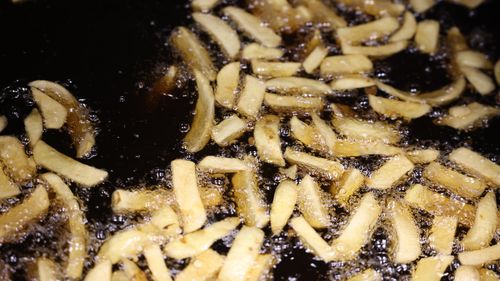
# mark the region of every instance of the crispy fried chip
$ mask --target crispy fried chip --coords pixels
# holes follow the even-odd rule
[[[260,160],[268,163],[277,165],[283,167],[285,163],[281,149],[281,146],[279,134],[279,130],[280,118],[274,115],[266,115],[257,121],[254,132],[255,144],[258,154]]]
[[[193,118],[191,128],[184,138],[184,145],[187,151],[192,152],[198,152],[209,142],[214,120],[215,111],[213,91],[209,81],[202,73],[195,71],[196,82],[198,90],[198,97],[195,110],[196,113]]]
[[[19,237],[20,237],[26,233],[26,227],[36,220],[44,216],[48,210],[50,204],[47,192],[43,186],[38,185],[30,195],[22,202],[13,207],[4,213],[0,214],[0,243],[5,243],[14,240]]]
[[[224,13],[237,23],[239,28],[241,29],[251,37],[267,47],[277,47],[281,42],[281,37],[278,35],[271,29],[267,27],[262,23],[260,19],[235,6],[228,6],[223,9]]]
[[[66,108],[58,102],[47,95],[40,90],[34,87],[31,87],[32,95],[40,110],[43,117],[44,126],[49,129],[59,129],[65,124],[68,112]]]
[[[43,80],[37,80],[29,83],[29,86],[40,89],[42,91],[47,95],[61,104],[66,108],[68,113],[66,122],[68,129],[68,131],[76,148],[76,157],[81,158],[87,156],[91,151],[95,143],[95,131],[90,120],[88,110],[82,106],[74,96],[64,87],[54,82]]]
[[[24,182],[32,178],[36,173],[36,168],[34,164],[32,159],[27,156],[23,144],[16,137],[12,136],[0,136],[0,162],[2,162],[5,169],[6,174],[15,182],[20,183]]]
[[[179,27],[169,36],[173,46],[181,56],[186,64],[196,75],[196,71],[201,72],[205,77],[211,81],[215,80],[217,74],[210,55],[206,49],[195,34],[185,27]]]
[[[240,42],[239,38],[237,34],[229,25],[219,18],[210,14],[197,13],[193,13],[192,16],[195,21],[218,43],[221,48],[230,59],[234,59],[239,52],[240,48]]]
[[[270,218],[271,227],[272,231],[275,235],[279,234],[288,221],[293,212],[298,196],[298,189],[297,185],[293,182],[289,180],[285,180],[280,183],[276,189],[271,207]]]
[[[403,24],[401,25],[400,29],[395,32],[395,33],[391,35],[389,40],[390,42],[394,42],[404,40],[408,40],[412,39],[415,34],[417,26],[417,24],[416,20],[414,16],[411,12],[407,11],[404,14],[403,20]],[[433,1],[435,0],[430,0]]]
[[[93,187],[103,182],[107,178],[108,174],[106,171],[81,163],[59,152],[41,140],[36,143],[33,149],[33,156],[36,163],[41,166],[85,187]]]

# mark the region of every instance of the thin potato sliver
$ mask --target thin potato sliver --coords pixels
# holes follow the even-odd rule
[[[377,141],[385,143],[395,143],[399,142],[401,136],[399,132],[394,128],[388,124],[380,121],[369,122],[367,121],[349,117],[335,117],[331,120],[333,125],[339,133],[350,139],[364,141]]]
[[[268,62],[254,59],[251,63],[253,73],[260,76],[269,77],[287,77],[295,75],[298,71],[301,65],[300,63],[292,62]]]
[[[465,251],[458,254],[458,258],[462,265],[467,265],[480,266],[480,265],[499,260],[500,258],[500,243],[481,249],[472,251]]]
[[[444,187],[452,192],[461,196],[469,199],[473,199],[481,195],[486,188],[486,184],[482,180],[475,178],[467,176],[456,171],[446,167],[436,162],[432,162],[423,170],[423,176],[428,179],[432,182]]]
[[[291,96],[278,95],[278,94],[265,93],[264,98],[264,103],[272,109],[273,111],[278,112],[290,113],[298,112],[302,113],[307,112],[313,112],[321,110],[325,105],[325,101],[320,97],[315,96],[311,97],[299,96],[295,95]]]
[[[90,120],[88,112],[68,90],[59,84],[50,81],[42,80],[37,80],[29,83],[28,85],[39,89],[56,101],[66,107],[68,114],[66,119],[66,123],[68,128],[68,132],[72,139],[73,144],[76,146],[76,157],[81,158],[87,156],[91,151],[95,143],[95,131]]]
[[[198,255],[193,258],[187,267],[176,276],[175,281],[193,281],[191,280],[206,281],[213,280],[216,276],[222,266],[224,262],[224,257],[220,255],[216,252],[210,249]]]
[[[312,74],[320,65],[322,61],[328,54],[328,50],[323,46],[317,46],[307,57],[303,62],[302,65],[304,69],[307,73]]]
[[[475,68],[486,69],[492,69],[493,65],[489,60],[487,56],[479,52],[470,50],[465,50],[457,53],[456,52],[455,58],[458,64],[461,65]]]
[[[8,210],[7,212],[0,214],[0,243],[3,243],[11,241],[17,237],[23,235],[27,226],[34,221],[44,216],[48,210],[50,204],[47,192],[43,186],[39,185],[34,190],[24,201]]]
[[[167,267],[165,263],[164,258],[159,245],[155,244],[152,244],[144,248],[143,253],[149,268],[152,274],[153,280],[158,281],[169,281],[173,280],[170,275],[169,269]]]
[[[475,219],[473,224],[461,242],[465,250],[477,250],[489,246],[490,241],[493,239],[496,230],[497,212],[497,207],[496,200],[494,192],[488,192],[479,202],[477,205]]]
[[[262,103],[264,98],[265,90],[265,86],[264,82],[255,77],[250,75],[246,75],[244,79],[244,84],[239,97],[237,104],[237,111],[251,119],[256,119],[261,109]]]
[[[406,154],[407,158],[415,164],[424,164],[429,163],[434,161],[439,157],[440,153],[438,150],[429,148],[431,149],[417,149],[409,151],[406,152]]]
[[[105,243],[101,246],[97,255],[98,260],[108,261],[114,264],[120,261],[121,259],[134,258],[141,252],[146,244],[149,243],[149,238],[147,234],[137,229],[133,228],[131,229],[123,230],[115,234],[104,242]]]
[[[206,212],[201,200],[197,181],[195,164],[190,161],[177,159],[171,162],[172,178],[172,182],[175,199],[182,214],[182,219],[183,229],[185,233],[192,232],[202,227],[206,220]]]
[[[3,169],[4,168],[2,163],[0,161],[0,200],[12,197],[17,195],[21,193],[21,191],[18,185],[11,181],[11,180],[5,173]]]
[[[397,155],[385,162],[380,168],[373,172],[370,176],[366,181],[366,186],[377,189],[387,189],[393,187],[393,185],[413,169],[414,167],[413,163],[404,156],[402,155]]]
[[[93,268],[90,269],[85,277],[84,281],[111,281],[112,271],[112,263],[107,260],[103,260],[96,263]]]
[[[406,192],[405,199],[411,206],[422,209],[436,216],[457,216],[460,223],[466,226],[471,226],[474,219],[475,210],[474,206],[449,198],[439,193],[430,190],[426,187],[419,184],[414,184]]]
[[[199,11],[205,12],[210,10],[216,6],[220,1],[221,0],[193,0],[191,4],[191,5],[194,10]]]
[[[335,198],[340,204],[344,206],[348,206],[349,198],[356,192],[361,188],[364,183],[365,179],[364,175],[356,168],[351,168],[345,172],[337,183],[333,182],[330,188],[330,193],[335,196]]]
[[[328,213],[328,210],[323,199],[324,195],[319,186],[310,175],[306,175],[301,181],[297,188],[298,193],[297,202],[298,207],[304,217],[311,226],[315,228],[324,228],[330,226],[330,217]]]
[[[247,273],[245,277],[245,281],[259,281],[263,278],[265,278],[272,267],[274,262],[274,257],[270,254],[259,254],[256,259],[253,266]]]
[[[407,48],[408,44],[408,41],[402,40],[403,41],[390,42],[384,45],[372,46],[353,46],[345,43],[341,43],[341,47],[342,51],[345,55],[361,55],[373,57],[379,57],[392,55],[400,52]]]
[[[210,55],[207,50],[202,44],[198,38],[195,34],[185,27],[179,27],[171,34],[170,39],[174,48],[178,51],[186,64],[190,67],[191,71],[195,73],[198,71],[202,73],[205,77],[211,81],[215,80],[216,76],[216,70],[212,62]]]
[[[270,218],[271,227],[273,234],[278,235],[288,221],[293,212],[298,196],[298,192],[297,187],[295,183],[289,180],[285,180],[280,183],[276,189],[271,207]]]
[[[461,265],[455,270],[454,279],[456,281],[480,281],[481,279],[479,271],[474,267],[472,266],[465,265]]]
[[[319,257],[326,262],[332,261],[335,257],[335,253],[327,242],[315,231],[313,227],[308,224],[306,220],[302,217],[296,217],[290,220],[290,225],[295,231],[299,237],[303,244]]]
[[[40,177],[47,182],[52,190],[56,193],[57,197],[63,202],[68,213],[68,222],[71,235],[69,241],[69,254],[65,271],[66,275],[70,278],[76,279],[81,277],[85,260],[87,256],[87,241],[89,237],[88,233],[85,227],[85,222],[84,215],[76,198],[68,186],[56,174],[46,173]]]
[[[183,139],[184,145],[187,151],[192,152],[198,152],[209,142],[214,120],[215,111],[213,90],[207,78],[201,73],[195,70],[195,75],[198,92],[198,97],[195,109],[196,114],[194,115],[190,130]]]
[[[44,126],[49,129],[59,129],[65,124],[68,112],[66,108],[55,100],[50,97],[37,88],[33,87],[31,89],[33,97],[39,108],[43,117]]]
[[[226,108],[231,109],[235,106],[236,92],[238,87],[240,70],[241,67],[239,62],[233,62],[226,65],[218,72],[217,77],[217,86],[215,90],[215,99],[217,103]]]
[[[267,27],[262,23],[260,19],[256,17],[237,7],[229,6],[223,9],[224,13],[237,23],[239,28],[248,34],[253,38],[261,43],[267,47],[277,47],[281,42],[281,37],[276,34],[273,30]]]
[[[412,275],[412,281],[439,281],[447,267],[450,265],[453,260],[453,256],[447,255],[442,255],[438,256],[434,256],[423,258],[419,260],[414,271]]]
[[[147,211],[156,210],[165,205],[171,204],[174,200],[172,193],[168,191],[163,189],[149,190],[135,190],[131,191],[120,189],[116,189],[113,193],[111,197],[111,205],[113,212],[118,213],[130,213]]]
[[[300,120],[295,116],[290,120],[290,130],[293,137],[302,143],[307,147],[320,152],[327,153],[329,149],[326,144],[325,140],[321,133],[317,130],[315,126],[309,125]]]
[[[370,87],[375,85],[375,82],[370,78],[365,77],[361,75],[349,75],[351,76],[343,77],[334,80],[330,83],[330,87],[334,90],[340,91],[347,90]]]
[[[314,126],[317,131],[322,137],[328,150],[328,154],[333,154],[336,141],[337,141],[337,137],[335,133],[332,129],[327,123],[327,122],[320,118],[318,114],[311,114],[312,121],[312,125]]]
[[[195,256],[205,251],[216,241],[226,236],[240,224],[240,218],[230,217],[209,225],[203,229],[187,234],[170,242],[164,247],[164,251],[167,256],[178,259],[182,259]]]
[[[37,258],[36,263],[36,268],[38,281],[54,281],[61,280],[61,273],[59,272],[58,265],[52,260],[48,258],[42,257],[41,258]]]
[[[246,122],[240,118],[235,114],[227,118],[222,121],[218,124],[212,128],[211,136],[215,143],[222,147],[229,145],[233,141],[239,138],[247,129],[247,122]]]
[[[438,21],[432,20],[423,20],[425,21],[420,21],[417,25],[415,36],[415,41],[417,46],[421,52],[426,53],[432,54],[436,52],[438,47],[439,31],[440,27]]]
[[[264,239],[264,232],[258,228],[244,226],[237,235],[228,253],[224,263],[219,273],[217,280],[224,281],[244,281],[246,275],[250,270],[258,256],[261,245]]]
[[[300,167],[304,168],[312,173],[316,173],[328,179],[335,179],[341,176],[344,171],[344,168],[342,164],[334,160],[329,160],[325,158],[317,157],[311,155],[303,152],[298,151],[288,148],[286,148],[284,155],[286,161],[292,164],[296,164]]]
[[[284,52],[283,50],[277,48],[273,48],[260,45],[256,43],[250,43],[243,48],[242,53],[242,58],[247,60],[258,59],[270,60],[277,59],[281,58],[283,56]]]
[[[16,137],[12,136],[0,136],[0,162],[2,162],[6,173],[13,181],[17,183],[21,183],[26,181],[32,178],[36,173],[36,168],[31,158],[26,155],[24,146]]]
[[[375,16],[387,16],[389,15],[395,17],[399,15],[405,10],[404,5],[388,0],[374,0],[370,1],[362,0],[341,0],[340,2],[343,4],[364,12],[370,15]]]
[[[452,252],[453,245],[458,222],[457,216],[443,216],[435,215],[432,224],[429,237],[429,244],[438,254],[445,255],[450,255]]]
[[[397,19],[393,17],[382,17],[381,19],[375,20],[367,23],[354,26],[344,27],[337,29],[337,35],[339,39],[343,43],[354,45],[370,40],[376,40],[393,32],[399,28],[399,23]]]
[[[487,158],[465,147],[461,147],[452,151],[449,156],[449,159],[454,162],[467,171],[492,183],[500,186],[500,166]]]
[[[340,16],[336,12],[336,11],[329,7],[319,0],[304,0],[305,7],[310,11],[315,21],[328,24],[330,28],[335,29],[333,28],[343,27],[347,26],[347,22]]]
[[[320,66],[320,72],[322,76],[350,73],[367,72],[373,70],[373,63],[366,56],[362,55],[340,55],[334,56],[326,57],[322,62]]]
[[[494,107],[488,106],[475,102],[469,104],[451,107],[446,115],[436,121],[437,125],[445,125],[460,130],[467,130],[474,129],[474,127],[481,125],[481,122],[486,120],[490,117],[500,115],[500,109]]]
[[[213,156],[205,156],[199,163],[197,167],[203,171],[206,171],[210,173],[235,173],[241,171],[250,170],[253,168],[244,161],[236,158],[219,157]]]
[[[422,13],[433,7],[436,3],[436,0],[410,0],[410,4],[414,11],[418,13]]]
[[[140,269],[136,263],[135,262],[128,259],[122,259],[121,262],[123,270],[127,277],[127,281],[131,279],[135,281],[146,281],[148,280],[146,275],[144,271]]]
[[[43,122],[42,117],[38,110],[37,109],[33,109],[29,115],[24,119],[24,123],[25,129],[29,139],[30,143],[31,146],[35,145],[38,140],[40,140],[43,132]]]
[[[376,81],[377,87],[381,90],[393,96],[408,102],[419,102],[426,103],[432,106],[439,106],[447,104],[457,99],[464,91],[466,86],[465,77],[461,76],[450,84],[443,87],[437,90],[417,95],[412,94],[407,92],[404,92],[386,84]]]
[[[393,228],[395,231],[396,242],[394,248],[394,261],[397,263],[409,263],[417,259],[421,255],[420,234],[418,228],[408,206],[402,202],[394,200],[388,204],[388,212]]]
[[[266,89],[284,94],[296,94],[319,95],[328,95],[331,91],[330,87],[323,82],[312,79],[297,77],[283,77],[279,78],[276,78],[266,81]]]
[[[331,246],[338,256],[334,259],[344,261],[355,259],[361,249],[368,241],[382,210],[379,204],[372,193],[366,193],[362,198],[360,204],[349,219],[349,221],[338,237],[332,241]]]
[[[43,167],[85,187],[92,187],[97,185],[104,181],[109,176],[107,172],[79,162],[59,152],[44,142],[40,140],[35,145],[33,149],[33,156],[36,163]]]
[[[394,42],[404,40],[410,40],[414,35],[416,31],[417,25],[416,19],[412,13],[408,11],[407,10],[404,14],[403,19],[403,23],[400,28],[400,29],[391,35],[389,40],[390,42]],[[430,0],[433,1],[435,0]]]
[[[266,115],[257,121],[254,132],[255,144],[258,153],[259,159],[265,162],[283,167],[285,163],[281,149],[281,144],[279,135],[279,131],[280,117],[273,115]]]
[[[200,24],[203,29],[220,45],[222,49],[227,55],[231,59],[235,58],[238,53],[240,49],[240,42],[239,38],[237,34],[229,25],[219,18],[215,16],[209,14],[197,13],[193,13],[192,16],[195,21]]]
[[[401,117],[407,120],[415,119],[424,115],[431,111],[431,107],[429,105],[416,102],[401,101],[397,100],[379,97],[372,95],[368,95],[369,103],[373,110],[378,113],[384,115],[388,117],[393,118]]]
[[[354,140],[338,139],[335,143],[333,150],[333,155],[340,157],[355,157],[369,155],[379,155],[390,156],[402,153],[404,151],[400,148],[392,145],[379,142],[365,142]]]
[[[251,170],[237,172],[232,178],[233,192],[234,199],[237,206],[238,212],[244,219],[246,225],[254,227],[262,228],[267,225],[269,221],[268,206],[265,204],[264,199],[259,189],[257,179],[255,173]]]
[[[494,81],[490,77],[480,70],[472,67],[466,66],[460,66],[460,71],[464,74],[466,78],[478,93],[482,95],[487,95],[491,93],[495,89],[495,85]]]

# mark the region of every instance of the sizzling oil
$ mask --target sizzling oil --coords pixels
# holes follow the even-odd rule
[[[256,149],[247,143],[252,134],[243,135],[241,143],[222,149],[212,144],[196,155],[187,154],[181,149],[180,141],[189,127],[196,96],[193,82],[188,79],[172,94],[158,97],[155,106],[145,103],[149,85],[162,74],[174,57],[162,43],[176,22],[165,24],[164,15],[154,11],[162,4],[155,3],[152,7],[138,12],[137,18],[144,22],[137,27],[131,24],[131,30],[153,30],[157,34],[143,45],[151,44],[145,54],[135,56],[127,53],[121,54],[119,49],[106,50],[111,58],[120,57],[106,69],[89,74],[73,69],[69,73],[54,71],[51,75],[60,80],[69,76],[76,80],[62,80],[63,84],[84,101],[92,111],[99,131],[96,153],[84,162],[109,170],[110,174],[108,182],[93,190],[71,187],[83,203],[91,236],[89,254],[94,256],[105,239],[117,231],[142,220],[140,215],[131,217],[113,214],[110,207],[112,191],[118,188],[134,188],[160,185],[169,188],[169,161],[178,158],[198,160],[207,155],[240,156],[248,154],[256,155]],[[360,259],[345,263],[336,262],[327,264],[313,257],[287,229],[278,236],[272,236],[266,227],[266,239],[263,249],[280,257],[272,273],[275,280],[340,280],[362,268],[371,267],[381,272],[388,281],[409,278],[412,266],[392,264],[390,255],[391,232],[382,218],[370,241],[360,252]],[[460,145],[467,145],[498,162],[499,140],[495,130],[498,126],[499,118],[491,120],[490,126],[467,133],[459,133],[449,128],[435,126],[428,116],[400,126],[405,133],[401,142],[402,146],[439,148],[445,154]],[[67,234],[64,226],[65,218],[55,204],[46,218],[18,243],[0,246],[1,259],[14,270],[14,280],[22,280],[26,274],[24,265],[33,261],[33,257],[45,254],[55,257],[58,262],[64,262],[64,238]],[[445,52],[436,59],[417,54],[410,50],[377,62],[375,72],[377,77],[399,88],[410,91],[424,91],[439,88],[447,83],[446,67],[447,57]],[[447,27],[458,23],[468,35],[471,47],[490,52],[496,58],[499,52],[491,41],[491,29],[474,26],[486,12],[480,9],[475,15],[464,14],[464,9],[441,3],[423,16],[437,18]],[[38,77],[45,77],[41,70],[39,74],[20,75],[24,80],[13,83],[2,91],[0,106],[1,112],[9,117],[9,125],[5,133],[22,136],[22,121],[33,105],[24,83]],[[277,184],[282,176],[275,166],[261,164],[259,183],[267,203],[271,202]],[[228,178],[206,179],[224,188],[226,203],[210,212],[210,222],[235,214]],[[330,98],[332,102],[350,104],[360,116],[371,118],[366,98],[362,93],[354,91],[348,95]],[[336,237],[348,218],[350,211],[331,203],[333,226],[320,234],[329,241]],[[381,157],[362,157],[358,159],[342,159],[344,165],[358,167],[366,176],[383,162]],[[65,153],[74,154],[63,132],[50,131],[43,134],[48,142]],[[404,184],[388,192],[376,192],[381,201],[391,196],[401,197],[409,185]],[[365,22],[369,19],[348,10],[340,9],[351,24]],[[419,225],[424,232],[430,228],[430,217],[422,212],[415,212]],[[213,246],[222,253],[227,252],[234,237],[230,235]],[[291,138],[285,125],[280,131],[284,146],[300,145]],[[286,41],[288,47],[298,51],[302,48],[301,37],[290,36]],[[185,266],[187,262],[168,259],[168,265],[174,274]],[[413,183],[421,183],[421,168],[416,168],[407,181]],[[185,24],[187,8],[181,5],[176,8],[178,20]],[[120,13],[123,17],[133,13],[136,5],[128,3]],[[139,45],[112,37],[136,52],[141,53]],[[144,65],[122,65],[123,61],[137,59]],[[106,42],[107,33],[98,31],[99,24],[95,24],[95,32]],[[221,53],[214,44],[210,44],[212,54]],[[331,39],[331,54],[339,52]],[[431,253],[426,241],[424,241],[424,253]],[[3,206],[15,204],[18,200],[8,200]],[[295,51],[287,54],[288,58],[295,59]],[[90,258],[85,265],[87,269],[93,264]],[[108,23],[106,19],[97,18],[98,23]],[[323,116],[326,120],[332,114],[327,111]],[[329,183],[323,181],[322,186],[327,190]],[[31,186],[26,186],[22,192],[27,193]],[[479,99],[478,95],[468,94],[474,99]],[[500,268],[496,265],[491,267],[498,272]],[[461,228],[459,238],[466,233]],[[301,30],[300,34],[307,34],[307,30]],[[430,115],[442,114],[438,110]],[[283,118],[282,125],[289,119]],[[215,60],[223,63],[223,58]]]

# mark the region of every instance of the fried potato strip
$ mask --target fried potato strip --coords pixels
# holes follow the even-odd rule
[[[207,50],[202,44],[197,36],[186,27],[179,27],[169,36],[173,46],[181,56],[184,61],[196,75],[196,70],[211,81],[215,80],[217,74],[210,55]]]
[[[68,222],[71,235],[68,242],[70,246],[68,250],[69,254],[65,271],[66,276],[73,279],[77,279],[81,277],[85,260],[87,256],[87,240],[89,239],[89,235],[85,227],[86,220],[83,212],[76,198],[69,187],[64,182],[61,178],[54,174],[50,173],[46,173],[40,177],[45,180],[56,195],[63,203],[68,214]]]
[[[224,281],[244,281],[246,275],[251,269],[259,254],[260,248],[264,239],[264,232],[258,228],[252,227],[244,226],[237,235],[228,253],[224,263],[218,275],[217,280]]]
[[[7,212],[0,214],[0,243],[4,243],[12,241],[16,238],[26,234],[26,228],[34,221],[44,216],[48,210],[50,204],[47,192],[43,186],[38,185],[29,196],[20,203],[8,210]]]
[[[106,171],[92,167],[77,161],[59,152],[44,142],[40,140],[35,145],[33,149],[33,156],[36,163],[41,166],[85,187],[93,187],[103,182],[107,178],[108,174]]]
[[[487,158],[465,147],[461,147],[452,151],[449,155],[449,159],[454,162],[467,171],[492,183],[496,185],[500,185],[500,166]]]
[[[67,113],[66,123],[68,128],[68,132],[71,137],[72,141],[76,148],[76,158],[82,158],[88,155],[91,151],[95,144],[95,131],[91,122],[90,119],[88,110],[82,106],[76,98],[64,87],[54,82],[43,80],[37,80],[29,83],[28,85],[42,91],[56,101],[66,107],[68,114]]]
[[[182,224],[184,232],[187,233],[192,232],[202,227],[206,220],[207,216],[200,196],[196,173],[196,166],[192,161],[178,159],[171,162],[172,178],[172,182],[175,199],[182,214]]]

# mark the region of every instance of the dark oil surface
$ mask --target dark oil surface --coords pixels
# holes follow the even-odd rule
[[[130,223],[129,219],[111,214],[110,197],[115,188],[163,183],[170,160],[182,157],[199,158],[206,154],[218,153],[217,147],[212,145],[200,154],[187,156],[180,147],[180,142],[191,119],[195,98],[193,83],[189,82],[169,96],[158,96],[153,102],[147,97],[148,89],[174,59],[166,43],[172,27],[189,24],[188,9],[184,1],[130,0],[91,1],[87,0],[56,0],[52,1],[28,1],[22,5],[15,6],[6,2],[0,5],[0,113],[8,116],[9,125],[4,133],[23,136],[22,121],[34,105],[26,85],[30,80],[43,79],[60,82],[89,107],[99,129],[96,152],[85,163],[109,170],[110,179],[101,186],[91,189],[71,188],[87,206],[86,214],[93,239],[100,241]],[[450,82],[446,69],[448,57],[445,51],[435,58],[419,54],[410,48],[404,52],[375,63],[375,75],[389,84],[408,91],[426,91],[436,89]],[[440,3],[419,18],[439,19],[443,31],[456,24],[467,37],[471,48],[486,52],[492,61],[498,60],[500,41],[498,23],[499,1],[492,0],[472,12],[455,5]],[[429,116],[412,121],[408,126],[406,139],[411,144],[428,144],[444,150],[462,144],[469,144],[473,149],[496,159],[500,154],[500,117],[490,120],[489,126],[466,133],[460,133],[448,127],[435,126]],[[284,234],[265,242],[282,256],[274,270],[274,280],[339,280],[344,264],[326,264],[316,259],[302,248],[296,240]],[[56,242],[63,232],[54,207],[54,219],[50,216],[40,223],[47,229],[34,229],[21,243],[0,245],[0,260],[14,269],[14,280],[23,280],[25,272],[24,262],[44,251],[48,256],[64,254],[57,250],[65,247]],[[397,280],[401,276],[408,276],[410,267],[406,265],[395,266],[388,261],[389,242],[383,229],[378,229],[360,254],[364,264],[383,272],[388,280]],[[51,131],[44,133],[44,139],[63,152],[73,155],[69,139],[64,132]],[[262,184],[268,203],[272,198],[276,182],[277,168],[263,166]],[[333,101],[356,105],[361,111],[367,107],[363,97],[332,97]],[[351,11],[341,11],[352,24],[367,21],[369,17],[359,17]],[[256,151],[252,146],[230,148],[223,153],[230,155]],[[468,92],[469,99],[482,99],[498,106],[500,100],[496,92],[485,99]],[[227,251],[226,240],[215,244],[216,250]],[[330,46],[332,54],[339,52],[338,47]],[[367,166],[375,164],[377,160],[367,160]],[[183,269],[181,263],[172,267]],[[227,214],[223,212],[215,216],[223,217]],[[286,43],[295,44],[291,37]],[[333,42],[333,38],[326,38],[326,42]],[[97,249],[90,249],[94,255]]]

